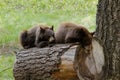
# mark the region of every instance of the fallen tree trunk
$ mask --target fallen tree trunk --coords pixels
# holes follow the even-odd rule
[[[103,69],[103,67],[105,62],[104,59],[104,55],[103,48],[99,41],[98,40],[94,38],[92,41],[92,44],[91,44],[87,46],[83,47],[80,45],[73,46],[76,44],[57,44],[52,47],[40,48],[23,49],[16,53],[16,61],[14,65],[14,70],[13,68],[14,76],[15,80],[103,80],[104,67]]]
[[[20,50],[20,51],[16,53],[16,62],[15,62],[13,71],[15,80],[78,80],[78,78],[74,70],[73,65],[74,57],[76,49],[76,46],[72,47],[71,48],[71,44],[61,44],[48,48],[50,47],[42,48],[36,48],[26,49]]]

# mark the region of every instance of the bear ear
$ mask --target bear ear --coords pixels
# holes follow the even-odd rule
[[[84,28],[81,28],[80,30],[80,34],[85,35],[85,32]]]
[[[81,27],[80,31],[84,31],[83,27],[82,29]]]
[[[54,28],[53,24],[50,29],[53,30]]]
[[[81,36],[86,36],[90,34],[93,34],[91,33],[86,29],[85,28],[81,28],[79,34],[80,32]]]
[[[40,32],[43,33],[45,32],[45,29],[41,27],[40,28]]]
[[[95,30],[94,32],[91,32],[92,37],[95,33]]]

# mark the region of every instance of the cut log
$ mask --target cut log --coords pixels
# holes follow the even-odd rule
[[[77,74],[80,80],[104,80],[102,79],[104,75],[103,76],[104,69],[104,67],[103,69],[105,63],[104,56],[103,47],[100,43],[95,37],[92,41],[92,44],[85,47],[84,48],[79,45],[76,50],[74,62],[74,67]]]
[[[92,44],[85,47],[81,47],[81,45],[66,44],[57,44],[52,47],[40,48],[36,48],[26,49],[20,50],[16,55],[16,62],[15,62],[13,71],[15,80],[102,80],[103,74],[104,59],[103,47],[102,46],[96,39],[92,39]]]
[[[15,62],[13,71],[15,80],[78,80],[78,78],[74,70],[73,65],[74,57],[76,49],[77,46],[75,46],[71,47],[71,44],[58,44],[60,45],[56,45],[52,47],[40,48],[23,49],[16,53],[16,62]]]

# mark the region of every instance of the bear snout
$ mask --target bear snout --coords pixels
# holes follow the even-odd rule
[[[49,39],[49,43],[54,43],[55,42],[55,38],[54,37],[50,37]]]

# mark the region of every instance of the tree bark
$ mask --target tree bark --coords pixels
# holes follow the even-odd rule
[[[105,80],[120,80],[120,0],[99,0],[97,8],[98,8],[97,11],[96,20],[97,28],[96,30],[95,37],[99,39],[104,45],[103,47],[104,47],[105,63]]]
[[[21,50],[16,53],[16,62],[15,62],[13,71],[15,80],[78,80],[78,78],[74,70],[73,65],[74,56],[76,48],[76,46],[72,47],[71,48],[71,44],[58,44],[60,45],[56,45],[52,47],[41,48],[37,48],[25,49]]]

